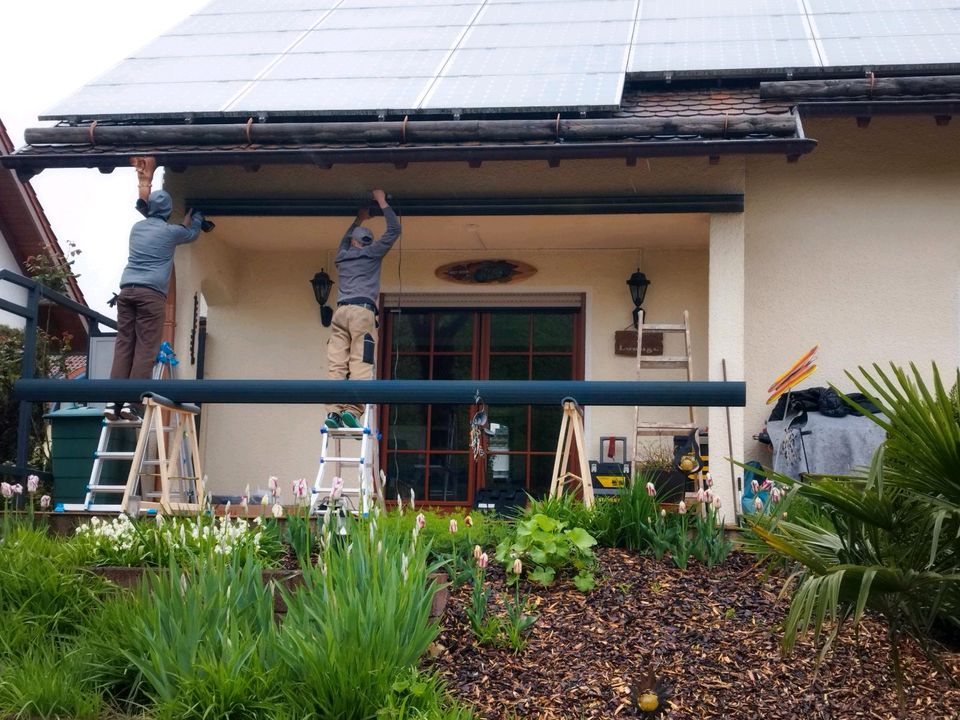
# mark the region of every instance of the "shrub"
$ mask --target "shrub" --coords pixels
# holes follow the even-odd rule
[[[552,584],[558,571],[573,569],[581,579],[580,584],[587,585],[592,578],[591,571],[595,563],[592,547],[596,544],[596,539],[581,527],[568,528],[566,523],[538,513],[528,518],[522,518],[517,521],[513,536],[503,539],[497,547],[496,558],[511,573],[515,560],[519,559],[528,570],[529,579],[544,586]]]

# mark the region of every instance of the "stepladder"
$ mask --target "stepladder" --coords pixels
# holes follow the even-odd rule
[[[578,403],[567,397],[563,402],[563,412],[549,494],[549,498],[560,498],[566,490],[576,491],[579,487],[584,505],[589,508],[594,504],[593,486],[584,444],[584,432],[583,419]],[[579,473],[569,470],[574,450],[576,454],[576,469]]]
[[[145,512],[156,512],[170,515],[199,513],[203,507],[205,491],[196,428],[196,418],[200,410],[196,405],[174,402],[153,392],[143,396],[144,414],[121,504],[121,511],[133,515]],[[145,458],[151,444],[156,448],[155,472],[145,472]],[[144,486],[148,480],[152,480],[153,487],[148,489]]]
[[[360,428],[347,427],[331,428],[321,425],[321,446],[319,466],[311,494],[310,512],[315,513],[333,509],[346,511],[367,518],[375,505],[383,508],[382,479],[379,464],[379,445],[380,435],[377,422],[377,406],[367,403],[362,414]]]
[[[645,379],[647,370],[671,370],[688,381],[692,381],[692,349],[689,311],[683,310],[681,323],[646,323],[644,310],[640,310],[637,329],[638,335],[636,372],[638,379]],[[638,405],[635,409],[635,429],[633,466],[634,472],[643,467],[643,454],[648,448],[650,442],[662,443],[664,438],[668,438],[670,443],[669,454],[675,454],[675,438],[682,436],[693,439],[684,443],[695,447],[699,432],[699,427],[695,419],[694,408],[688,406],[685,420],[667,421],[646,421],[642,419],[645,409]],[[656,356],[642,354],[644,333],[659,333],[665,337],[680,335],[682,347],[679,353]],[[676,469],[685,473],[697,486],[696,479],[701,467],[699,448],[691,451],[689,459],[684,455]]]
[[[130,420],[122,419],[110,420],[104,419],[102,425],[83,503],[58,503],[57,510],[117,513],[122,511],[122,498],[126,491],[130,468],[143,424],[141,419]],[[178,361],[170,343],[163,342],[157,356],[152,375],[153,380],[175,379]],[[156,473],[160,466],[155,442],[151,442],[140,459],[139,470],[143,473]],[[182,448],[180,464],[183,476],[189,469],[186,448]]]

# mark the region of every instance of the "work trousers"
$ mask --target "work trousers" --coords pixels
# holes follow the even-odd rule
[[[162,340],[166,301],[166,297],[158,291],[143,287],[123,287],[119,294],[117,304],[117,318],[118,328],[110,379],[132,379],[151,378],[156,359]]]
[[[328,342],[328,380],[368,380],[373,378],[377,332],[375,314],[371,309],[357,305],[343,305],[337,307],[333,315],[331,325],[331,335]],[[327,411],[341,413],[346,409],[359,419],[363,412],[363,406],[356,404],[330,404]]]

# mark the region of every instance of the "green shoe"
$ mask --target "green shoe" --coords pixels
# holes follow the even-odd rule
[[[349,411],[343,411],[341,416],[342,422],[343,427],[354,428],[361,428],[361,424],[354,414]]]
[[[330,429],[337,429],[343,427],[341,416],[337,413],[333,412],[329,412],[327,416],[325,423],[326,427]]]

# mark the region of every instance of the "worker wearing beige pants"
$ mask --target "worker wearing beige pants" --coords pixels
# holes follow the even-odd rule
[[[339,304],[332,317],[331,334],[328,344],[328,378],[332,380],[368,380],[373,378],[373,371],[377,338],[376,315],[372,307],[364,303],[356,304]],[[328,410],[337,413],[343,418],[344,411],[349,412],[353,418],[361,418],[363,407],[357,404],[338,404],[329,406]]]
[[[386,232],[375,242],[373,233],[362,225],[369,217],[369,209],[364,207],[359,210],[356,218],[342,238],[336,257],[339,284],[337,308],[333,315],[331,336],[328,343],[328,379],[333,380],[372,380],[377,341],[376,302],[380,292],[380,278],[382,261],[402,232],[398,218],[387,202],[383,189],[372,190],[372,199],[378,204],[386,222]],[[331,404],[324,424],[329,428],[359,427],[363,409],[359,404]]]

